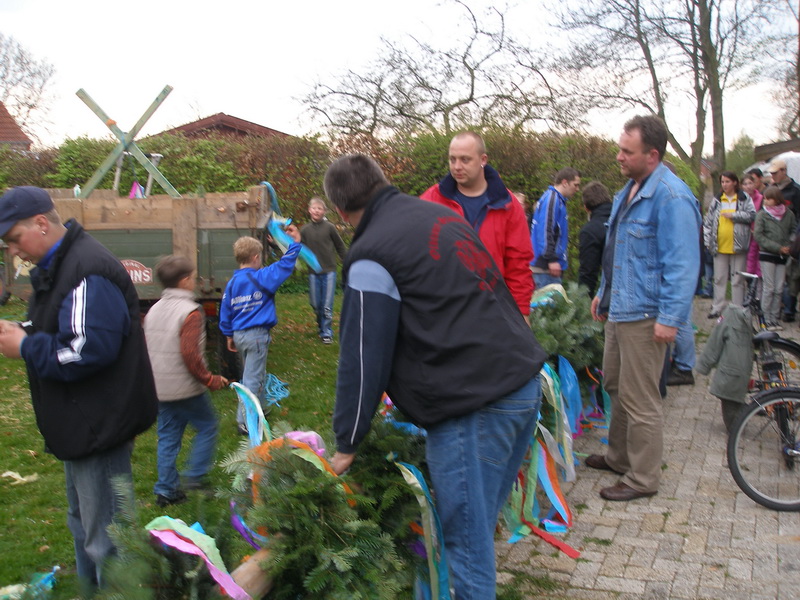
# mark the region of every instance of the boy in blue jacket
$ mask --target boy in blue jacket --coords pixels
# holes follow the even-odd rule
[[[536,289],[555,283],[561,284],[563,272],[567,269],[568,237],[568,225],[567,202],[580,189],[580,173],[572,167],[565,167],[555,175],[554,184],[549,186],[537,203],[532,219],[531,230],[531,239],[535,259],[530,264]]]
[[[263,402],[264,398],[266,363],[271,329],[277,322],[274,295],[279,287],[292,273],[301,248],[299,230],[290,224],[285,231],[294,241],[279,261],[262,268],[263,245],[257,239],[247,236],[238,239],[233,245],[234,255],[240,268],[236,270],[228,283],[221,303],[219,328],[222,334],[226,336],[228,349],[240,353],[243,366],[242,384]],[[240,400],[237,415],[238,430],[242,435],[247,434],[246,419],[244,405]]]

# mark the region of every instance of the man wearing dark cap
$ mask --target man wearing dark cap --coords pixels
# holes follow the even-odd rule
[[[67,522],[74,538],[77,572],[86,593],[102,583],[101,572],[105,560],[115,552],[106,529],[121,506],[111,480],[118,479],[125,483],[132,497],[131,456],[135,436],[151,426],[157,415],[157,397],[140,321],[138,297],[129,276],[117,259],[72,219],[63,226],[48,193],[40,188],[26,186],[14,188],[0,196],[0,235],[14,257],[37,264],[30,274],[33,291],[28,306],[28,321],[20,324],[0,320],[0,355],[25,360],[37,424],[48,450],[64,463],[68,505]]]
[[[771,175],[772,183],[780,189],[785,200],[796,217],[800,218],[800,186],[787,174],[787,165],[785,160],[776,158],[771,161],[768,169]],[[782,320],[785,322],[793,322],[796,317],[797,308],[796,307],[797,299],[791,292],[789,281],[793,278],[789,275],[794,272],[796,267],[790,265],[787,269],[787,279],[784,283],[782,296],[783,308]]]
[[[787,173],[787,165],[784,159],[775,159],[770,162],[769,171],[772,177],[772,184],[778,187],[781,191],[790,208],[794,212],[796,217],[800,217],[800,187]]]

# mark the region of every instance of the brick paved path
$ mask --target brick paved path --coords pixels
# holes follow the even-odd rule
[[[708,378],[696,375],[695,386],[670,387],[664,403],[666,419],[664,469],[660,491],[655,497],[620,503],[604,501],[598,494],[601,488],[616,483],[616,474],[589,469],[581,463],[577,468],[577,481],[563,488],[574,515],[575,524],[569,532],[558,537],[582,553],[575,561],[533,535],[513,546],[497,539],[498,581],[502,583],[534,577],[549,580],[558,590],[534,589],[530,591],[520,582],[525,598],[562,598],[594,600],[675,599],[800,599],[800,513],[778,513],[755,504],[739,490],[728,471],[725,453],[726,436],[717,399],[707,393]],[[598,428],[575,440],[575,451],[586,454],[605,452],[601,439],[607,432]],[[710,305],[708,300],[695,300],[695,325],[707,333],[713,324],[706,317]],[[800,341],[798,324],[791,324],[781,335]],[[698,354],[706,336],[698,335]]]

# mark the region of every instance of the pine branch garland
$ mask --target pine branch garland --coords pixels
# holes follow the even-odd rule
[[[424,561],[408,549],[416,537],[409,524],[420,517],[418,503],[391,461],[397,459],[424,467],[424,439],[404,433],[376,416],[373,429],[360,448],[358,458],[346,479],[358,493],[345,494],[342,478],[332,477],[292,452],[290,446],[271,448],[268,456],[252,453],[246,443],[221,463],[231,475],[231,489],[219,491],[216,499],[203,499],[209,503],[233,497],[249,526],[268,536],[269,557],[260,565],[273,581],[271,600],[299,600],[322,598],[333,600],[387,600],[411,597],[415,572]],[[119,553],[108,569],[108,586],[98,597],[104,600],[205,600],[222,598],[203,561],[153,542],[149,533],[136,522],[132,495],[120,521],[111,528]],[[216,524],[208,529],[227,565],[238,562],[228,555],[229,541],[234,532],[219,513],[216,520],[203,518]],[[286,423],[274,427],[277,436],[291,429]],[[204,512],[204,504],[198,504],[198,512]]]
[[[359,485],[360,493],[348,495],[343,492],[342,479],[330,476],[296,455],[287,447],[272,447],[268,457],[247,452],[224,461],[237,483],[244,472],[256,474],[256,495],[252,496],[249,486],[237,486],[234,491],[239,507],[247,506],[246,519],[249,524],[268,531],[270,556],[262,566],[274,582],[272,597],[278,599],[319,598],[405,598],[410,593],[415,565],[405,546],[413,538],[408,522],[419,516],[416,502],[386,457],[398,450],[405,458],[419,460],[421,443],[376,419],[375,427],[381,432],[371,434],[360,449],[358,459],[348,479]]]
[[[591,314],[591,301],[585,288],[569,281],[564,287],[570,301],[565,300],[560,294],[553,294],[551,303],[534,307],[530,317],[530,323],[539,343],[552,359],[560,355],[566,358],[577,372],[587,366],[598,367],[602,364],[603,348],[603,324],[593,320]]]

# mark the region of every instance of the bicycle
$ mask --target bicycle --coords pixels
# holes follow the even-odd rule
[[[800,469],[797,465],[800,460],[800,387],[779,387],[764,390],[754,395],[751,402],[741,412],[734,423],[728,439],[727,450],[728,465],[735,482],[746,495],[756,502],[770,509],[781,511],[800,511]]]
[[[759,278],[756,274],[740,273],[748,282],[748,288],[743,305],[754,316],[754,374],[751,389],[754,393],[749,404],[742,409],[733,424],[728,438],[727,451],[728,465],[735,482],[746,495],[763,506],[780,511],[800,511],[800,468],[795,468],[800,456],[800,364],[800,344],[780,337],[776,331],[768,331],[757,295]]]
[[[758,296],[758,284],[760,276],[740,271],[739,275],[748,281],[748,288],[744,299],[743,306],[753,316],[754,322],[753,346],[754,350],[754,369],[751,386],[749,392],[753,393],[777,387],[790,386],[800,386],[800,344],[791,340],[781,337],[777,332],[767,330],[767,326]]]

